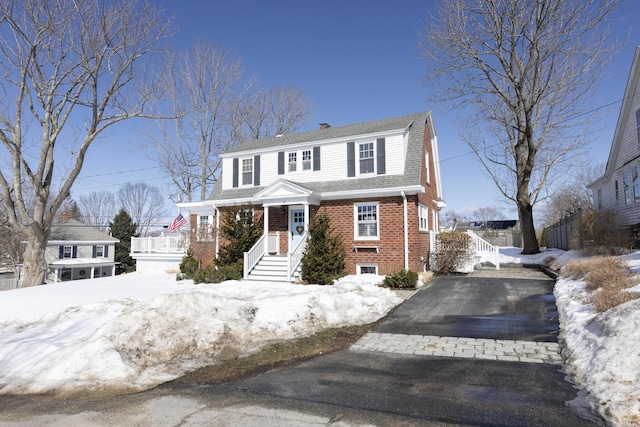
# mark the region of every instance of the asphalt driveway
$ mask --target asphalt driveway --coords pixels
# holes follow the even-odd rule
[[[581,426],[594,424],[574,414],[565,403],[576,398],[576,391],[561,371],[556,341],[559,326],[553,294],[554,280],[536,270],[506,269],[488,276],[481,272],[470,276],[438,277],[400,306],[350,350],[320,357],[292,368],[277,370],[252,378],[234,382],[223,386],[230,390],[277,397],[294,401],[315,402],[369,413],[374,425],[377,413],[386,420],[376,425],[391,425],[386,417],[396,415],[401,425],[429,425],[439,423],[451,425],[532,426]],[[556,358],[535,358],[540,348],[555,348]],[[445,341],[445,353],[436,356],[434,341]],[[486,346],[501,347],[502,353],[494,351],[485,352]],[[407,341],[419,343],[414,349]],[[374,341],[378,346],[367,346]]]

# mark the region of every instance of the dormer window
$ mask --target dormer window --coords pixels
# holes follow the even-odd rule
[[[288,153],[288,171],[291,172],[295,172],[297,168],[297,153],[295,152],[292,152]]]
[[[365,143],[359,143],[359,154],[360,170],[360,174],[369,173],[374,173],[374,146],[373,142],[367,142]]]
[[[253,161],[252,157],[247,159],[243,159],[242,162],[242,184],[245,185],[252,185],[253,183]]]
[[[311,150],[304,150],[302,153],[302,160],[303,170],[311,170],[312,160]]]

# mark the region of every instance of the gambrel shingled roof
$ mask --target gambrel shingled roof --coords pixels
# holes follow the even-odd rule
[[[317,193],[357,191],[371,189],[401,189],[409,187],[417,187],[421,185],[420,178],[423,156],[422,149],[426,126],[430,128],[431,138],[436,138],[430,112],[422,112],[414,114],[361,123],[332,127],[270,138],[249,141],[235,147],[222,155],[227,157],[236,154],[263,151],[295,144],[312,143],[327,140],[354,137],[388,131],[408,129],[409,135],[405,165],[404,175],[379,175],[367,178],[297,183],[302,187]],[[240,200],[249,198],[265,187],[240,188],[222,191],[222,180],[220,176],[208,200]],[[437,153],[432,153],[434,161],[437,161]]]

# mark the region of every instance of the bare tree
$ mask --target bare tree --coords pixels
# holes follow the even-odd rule
[[[167,99],[159,104],[160,114],[166,117],[176,117],[172,120],[164,119],[157,120],[157,129],[151,133],[159,162],[177,188],[180,195],[191,201],[199,190],[200,199],[204,200],[215,181],[221,160],[218,155],[230,147],[235,142],[231,117],[241,89],[241,81],[243,69],[241,61],[226,50],[216,48],[204,42],[198,42],[189,50],[182,53],[170,52],[167,56],[164,69],[159,78],[166,92]]]
[[[504,197],[516,203],[523,234],[523,253],[528,254],[540,252],[534,228],[533,207],[540,199],[547,182],[574,164],[586,145],[585,127],[590,116],[588,98],[615,48],[608,40],[608,30],[603,23],[618,7],[619,0],[448,0],[440,3],[438,15],[424,31],[423,52],[432,67],[427,77],[438,90],[430,94],[434,100],[444,100],[456,105],[465,116],[465,140],[472,149]]]
[[[132,220],[137,226],[136,234],[140,236],[144,236],[148,235],[149,230],[153,224],[158,225],[162,217],[168,214],[165,205],[165,198],[162,193],[157,187],[141,182],[139,183],[127,183],[120,187],[117,194],[121,207],[130,215]]]
[[[451,209],[446,208],[440,212],[440,221],[442,225],[452,228],[456,226],[459,221],[464,221],[468,220],[467,216],[464,214]]]
[[[253,139],[266,138],[298,131],[310,116],[311,102],[303,91],[293,88],[286,88],[268,89],[262,88],[254,89],[250,87],[245,96],[241,97],[238,104],[238,109],[234,114],[236,138],[241,142]]]
[[[102,190],[92,192],[78,197],[78,203],[83,216],[84,223],[103,232],[107,233],[109,229],[109,223],[115,216],[118,211],[118,206],[114,195],[111,191]]]
[[[3,74],[0,104],[0,142],[11,162],[11,167],[0,170],[0,184],[9,222],[16,230],[26,235],[28,244],[24,253],[23,286],[42,285],[48,268],[45,258],[45,248],[54,219],[82,168],[87,150],[98,135],[114,124],[143,114],[145,105],[153,93],[138,85],[142,62],[167,32],[168,20],[149,4],[134,1],[73,0],[5,0],[0,5],[0,69]],[[25,202],[33,196],[33,209],[29,208]]]
[[[163,73],[158,78],[165,89],[167,98],[158,103],[158,115],[175,118],[173,120],[157,119],[156,127],[149,132],[157,153],[157,159],[178,190],[179,198],[191,201],[199,196],[200,200],[205,200],[215,184],[221,168],[221,159],[219,155],[233,146],[248,139],[271,136],[296,130],[306,120],[310,103],[302,91],[289,88],[270,90],[258,88],[254,78],[244,83],[242,61],[228,51],[204,42],[198,42],[188,51],[181,53],[172,52],[167,57]]]
[[[588,211],[594,210],[594,203],[591,190],[587,186],[594,178],[602,175],[604,168],[604,164],[599,164],[586,167],[579,171],[573,178],[557,188],[545,201],[542,211],[542,217],[545,225],[551,225],[565,217],[575,213],[579,210]]]
[[[485,223],[485,224],[493,220],[498,220],[503,219],[504,214],[501,209],[494,207],[481,207],[473,210],[473,219]]]

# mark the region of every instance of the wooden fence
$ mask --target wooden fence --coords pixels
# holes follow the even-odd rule
[[[565,250],[576,250],[583,249],[584,245],[582,229],[582,210],[579,210],[575,213],[563,218],[558,222],[550,226],[545,229],[546,247],[551,248],[557,248]]]

